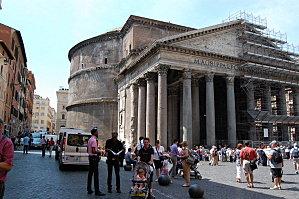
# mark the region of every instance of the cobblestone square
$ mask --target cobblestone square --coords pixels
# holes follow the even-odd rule
[[[96,197],[93,195],[87,195],[86,190],[87,171],[80,169],[72,169],[64,171],[59,171],[57,162],[52,158],[46,157],[42,158],[39,152],[31,152],[31,154],[25,155],[16,151],[14,166],[13,170],[9,173],[8,180],[6,184],[6,190],[5,199],[36,199],[69,199],[98,198],[112,199],[119,198],[129,198],[129,191],[131,184],[130,179],[134,173],[125,171],[121,168],[121,187],[122,193],[118,194],[114,189],[112,194],[108,194],[104,197]],[[298,198],[299,188],[299,175],[295,175],[293,171],[293,166],[290,161],[285,160],[283,190],[268,190],[271,185],[270,171],[269,167],[260,167],[255,172],[255,188],[251,189],[246,188],[246,183],[235,183],[235,164],[226,162],[224,163],[220,162],[220,166],[209,166],[207,162],[201,162],[199,168],[203,178],[202,180],[192,179],[191,184],[198,183],[205,191],[204,198],[207,199],[219,198],[223,199],[242,198],[246,198],[265,199],[269,198],[273,199],[280,198]],[[188,188],[180,187],[183,183],[183,178],[173,179],[173,183],[163,188],[154,182],[154,193],[157,199],[174,198],[182,199],[189,198],[188,192]],[[107,173],[106,166],[103,158],[100,164],[100,190],[107,193],[106,182]]]

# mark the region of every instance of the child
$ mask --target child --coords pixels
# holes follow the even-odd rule
[[[137,174],[135,178],[136,181],[146,181],[145,170],[141,168],[139,170],[138,168]],[[144,186],[144,183],[139,183],[137,182],[134,187],[134,190],[135,192],[138,191],[140,192]]]

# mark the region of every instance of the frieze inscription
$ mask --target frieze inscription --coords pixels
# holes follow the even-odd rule
[[[194,64],[204,65],[205,66],[214,67],[228,69],[235,69],[236,65],[232,64],[224,63],[216,61],[211,60],[195,59],[194,60]]]

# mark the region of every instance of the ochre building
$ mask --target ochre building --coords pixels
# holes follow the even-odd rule
[[[299,102],[299,85],[298,54],[288,44],[284,35],[268,31],[265,21],[259,18],[247,17],[246,13],[241,13],[220,24],[198,29],[131,15],[122,28],[83,41],[73,47],[69,52],[69,59],[71,63],[69,82],[69,97],[67,109],[67,127],[82,128],[87,131],[95,125],[103,132],[100,137],[104,141],[112,131],[118,131],[120,139],[126,141],[128,147],[137,141],[138,136],[150,137],[152,145],[157,138],[166,147],[176,138],[188,141],[189,145],[202,144],[210,146],[216,144],[228,144],[234,147],[237,142],[246,140],[259,141],[268,141],[274,139],[285,141],[298,140]]]

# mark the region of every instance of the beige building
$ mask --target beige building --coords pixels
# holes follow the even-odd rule
[[[67,126],[89,129],[96,124],[104,133],[102,139],[109,137],[111,131],[118,130],[120,139],[126,141],[127,146],[136,142],[139,136],[145,136],[150,138],[152,145],[157,138],[164,146],[168,146],[176,138],[189,142],[189,145],[200,144],[208,145],[227,144],[235,146],[238,141],[250,140],[258,142],[272,140],[287,141],[299,139],[299,65],[298,60],[299,54],[287,43],[285,35],[268,30],[266,20],[240,12],[221,23],[207,27],[197,29],[146,18],[131,15],[122,28],[83,41],[74,46],[69,52],[69,58],[71,62],[69,82],[69,97],[67,109],[68,115]],[[118,125],[115,124],[118,117]]]
[[[66,127],[67,116],[67,112],[66,108],[68,103],[68,97],[69,89],[64,88],[60,88],[57,92],[56,90],[57,102],[57,106],[56,123],[56,132],[58,132],[61,127]]]
[[[53,125],[55,110],[53,112],[53,108],[51,107],[50,106],[50,99],[48,98],[42,98],[42,97],[38,95],[34,95],[33,109],[32,128],[33,131],[46,131],[53,132]]]

